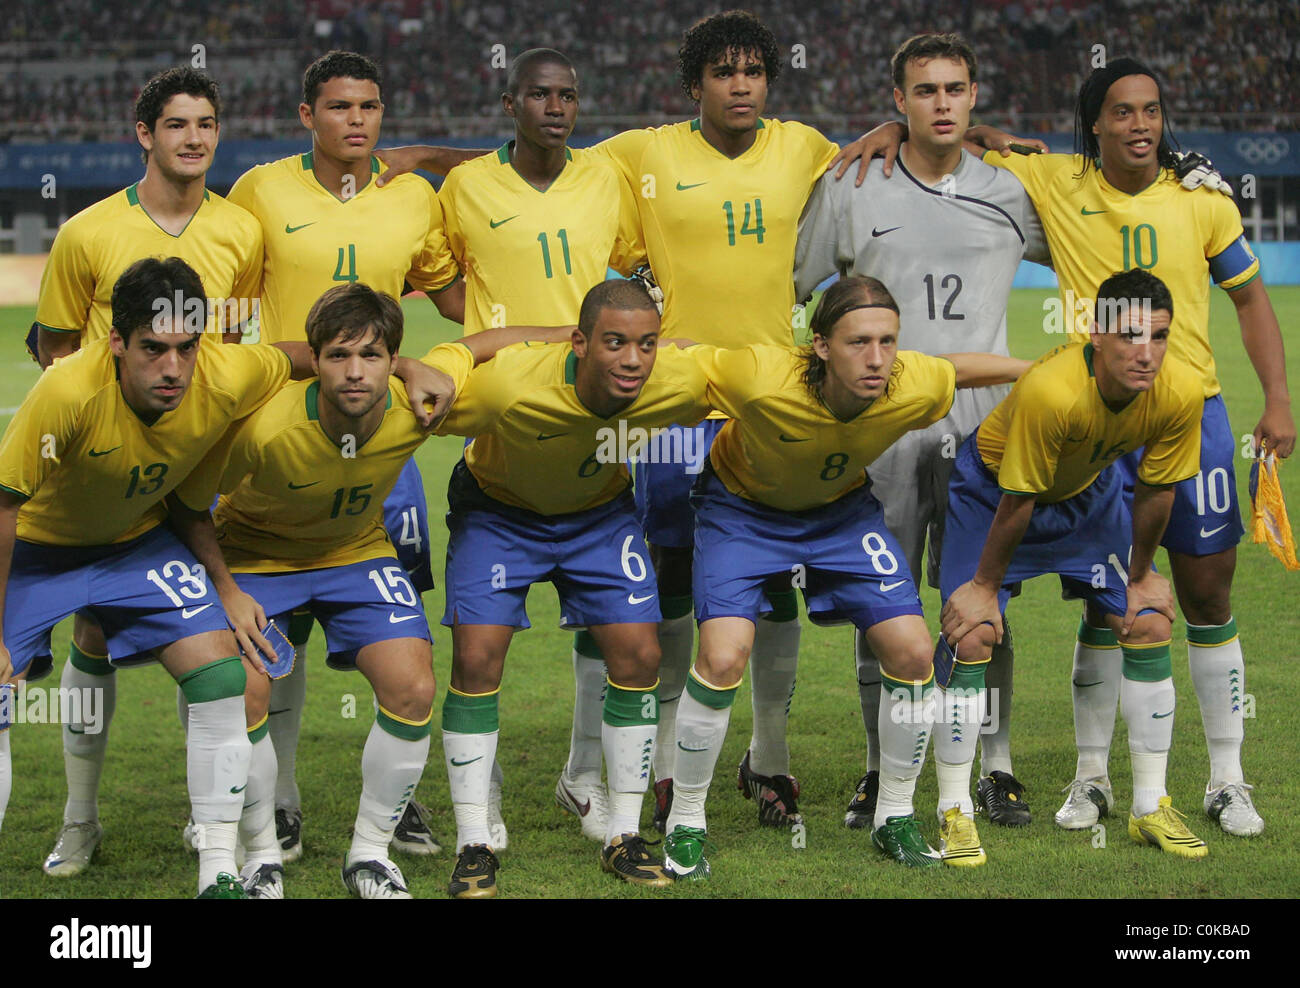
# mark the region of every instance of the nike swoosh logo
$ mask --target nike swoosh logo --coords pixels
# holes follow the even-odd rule
[[[561,788],[572,803],[577,809],[580,817],[584,817],[589,813],[591,805],[590,798],[585,803],[581,803],[572,793],[568,788],[561,783]]]
[[[656,594],[652,594],[642,597],[638,597],[630,593],[628,596],[628,603],[632,605],[636,605],[650,600],[654,598]]]
[[[537,437],[538,441],[543,441],[562,436],[567,435],[567,433],[549,434],[539,433]]]
[[[783,432],[779,437],[781,442],[791,443],[795,443],[807,441],[810,441],[810,437],[798,438],[786,436]]]
[[[453,766],[460,767],[474,763],[482,759],[485,756],[477,756],[477,757],[462,761],[459,761],[453,758],[449,761]]]
[[[320,483],[320,480],[319,481],[313,482],[302,484],[297,484],[293,482],[289,482],[288,485],[289,489],[296,490],[307,488]]]
[[[708,750],[708,746],[697,748],[689,748],[685,746],[678,740],[677,745],[679,749],[688,752],[700,752]]]
[[[887,584],[882,581],[880,585],[881,591],[888,591],[903,585],[909,581],[905,580],[900,580],[895,582]]]
[[[704,185],[704,184],[708,184],[707,181],[698,183],[688,184],[685,185],[678,181],[676,187],[677,191],[683,191]]]
[[[247,783],[243,786],[237,787],[231,787],[229,791],[232,794],[237,794],[244,791],[246,789]]]
[[[1079,683],[1076,681],[1072,681],[1072,685],[1077,688],[1086,688],[1103,684],[1104,681],[1099,681],[1088,683]]]
[[[509,222],[521,214],[516,214],[500,221],[490,220],[490,227],[494,229]]]
[[[88,451],[91,457],[97,457],[109,454],[121,448],[121,444],[117,447],[114,447],[108,450],[99,451],[92,448]]]
[[[286,223],[285,230],[285,234],[291,234],[314,224],[317,221],[311,221],[311,222],[297,226],[291,226]]]
[[[1204,527],[1201,528],[1200,533],[1200,537],[1205,538],[1211,537],[1211,536],[1228,527],[1228,522],[1209,531],[1206,531]]]
[[[397,617],[396,613],[390,612],[389,617],[389,623],[392,624],[400,623],[415,619],[420,616],[418,614],[414,614]]]
[[[200,613],[213,605],[212,603],[208,603],[194,608],[187,607],[182,610],[182,615],[183,619],[188,619]]]
[[[879,230],[873,227],[872,233],[872,237],[876,238],[901,228],[901,226],[894,227],[883,230]]]
[[[1108,212],[1106,210],[1090,210],[1086,207],[1081,207],[1081,215],[1087,216],[1092,215],[1097,215]]]
[[[1159,719],[1166,718],[1172,715],[1174,711],[1172,710],[1168,712],[1163,714],[1155,713],[1151,714],[1153,719]]]

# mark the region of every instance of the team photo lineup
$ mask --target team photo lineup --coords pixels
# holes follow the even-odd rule
[[[578,145],[581,95],[598,72],[557,44],[509,45],[491,58],[501,142],[400,143],[380,131],[391,93],[384,54],[320,45],[275,114],[296,121],[298,152],[245,169],[221,195],[208,174],[232,133],[219,62],[160,67],[115,114],[133,113],[140,180],[68,216],[49,245],[34,308],[7,325],[9,386],[0,459],[0,895],[29,898],[954,897],[1263,897],[1293,894],[1300,877],[1290,677],[1297,621],[1294,544],[1281,496],[1296,435],[1280,319],[1300,313],[1300,292],[1273,284],[1246,232],[1243,183],[1173,137],[1180,108],[1141,46],[1085,45],[1087,71],[1054,80],[1074,151],[983,122],[979,80],[1009,75],[983,31],[921,15],[869,75],[847,61],[822,62],[820,74],[880,79],[891,117],[845,142],[766,111],[770,91],[800,84],[804,47],[751,11],[699,9],[670,34],[678,106],[662,122]],[[1052,289],[1030,295],[1017,279],[1028,269]]]

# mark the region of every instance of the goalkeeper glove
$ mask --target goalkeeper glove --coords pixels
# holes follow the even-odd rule
[[[1228,196],[1232,196],[1231,186],[1214,167],[1212,162],[1205,156],[1197,152],[1176,153],[1177,162],[1174,170],[1183,187],[1188,190],[1193,190],[1203,185],[1210,189],[1219,191]]]

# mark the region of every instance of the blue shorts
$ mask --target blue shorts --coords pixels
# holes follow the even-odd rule
[[[130,541],[104,546],[48,546],[17,540],[13,552],[5,609],[3,636],[16,672],[22,672],[35,660],[51,656],[51,628],[68,615],[83,608],[102,627],[114,665],[151,660],[150,651],[195,635],[229,628],[222,604],[196,559],[167,526],[161,525]]]
[[[291,613],[305,608],[324,627],[329,664],[336,668],[351,668],[358,651],[369,644],[399,638],[431,639],[422,601],[397,559],[387,556],[342,566],[292,572],[235,574],[237,585],[257,601],[282,630],[289,627]]]
[[[1197,476],[1175,485],[1175,500],[1161,544],[1171,551],[1196,556],[1213,554],[1235,547],[1244,533],[1235,476],[1234,462],[1238,447],[1231,430],[1222,396],[1217,395],[1205,400],[1201,423],[1200,471]],[[1126,501],[1131,509],[1135,481],[1143,450],[1139,448],[1119,459],[1115,466],[1120,470]]]
[[[421,475],[413,456],[405,465],[393,489],[384,502],[384,523],[399,559],[416,591],[422,593],[434,588],[431,564],[427,500]]]
[[[1119,471],[1111,464],[1081,493],[1061,502],[1035,505],[1025,536],[1015,552],[998,594],[999,607],[1004,611],[1014,583],[1045,574],[1057,573],[1068,596],[1086,599],[1105,611],[1123,616],[1127,610],[1127,573],[1131,539],[1131,516],[1122,494]],[[942,551],[941,594],[943,601],[975,575],[983,548],[1003,493],[993,473],[985,466],[976,447],[977,429],[960,447],[951,477]]]
[[[707,419],[693,427],[669,426],[661,448],[680,449],[690,454],[685,463],[649,463],[638,460],[635,465],[634,482],[637,514],[647,541],[652,544],[667,547],[688,548],[694,545],[693,531],[694,523],[690,507],[690,497],[692,486],[706,463],[709,450],[717,434],[726,423],[726,419]]]
[[[851,622],[862,630],[899,615],[924,613],[903,549],[885,525],[882,507],[866,486],[852,491],[828,505],[803,512],[786,512],[741,498],[729,492],[708,465],[690,495],[695,514],[693,592],[697,621],[732,616],[755,620],[772,609],[763,591],[765,579],[779,574],[803,589],[810,620],[820,624]]]
[[[463,460],[454,468],[449,486],[447,523],[449,531],[445,576],[446,608],[442,623],[530,627],[524,602],[532,584],[550,581],[559,593],[563,626],[572,628],[606,624],[658,622],[661,618],[655,577],[630,491],[588,511],[548,516],[503,504],[482,493]]]

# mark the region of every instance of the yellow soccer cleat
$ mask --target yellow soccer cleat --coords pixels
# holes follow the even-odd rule
[[[956,867],[977,867],[986,863],[987,858],[983,848],[973,819],[969,816],[963,814],[959,806],[954,806],[945,811],[943,820],[940,825],[940,852],[944,865]]]
[[[1159,800],[1157,810],[1140,818],[1130,814],[1128,829],[1130,837],[1137,842],[1155,845],[1163,851],[1185,858],[1203,858],[1209,854],[1205,842],[1192,833],[1183,822],[1184,815],[1172,807],[1170,796],[1162,796]]]

